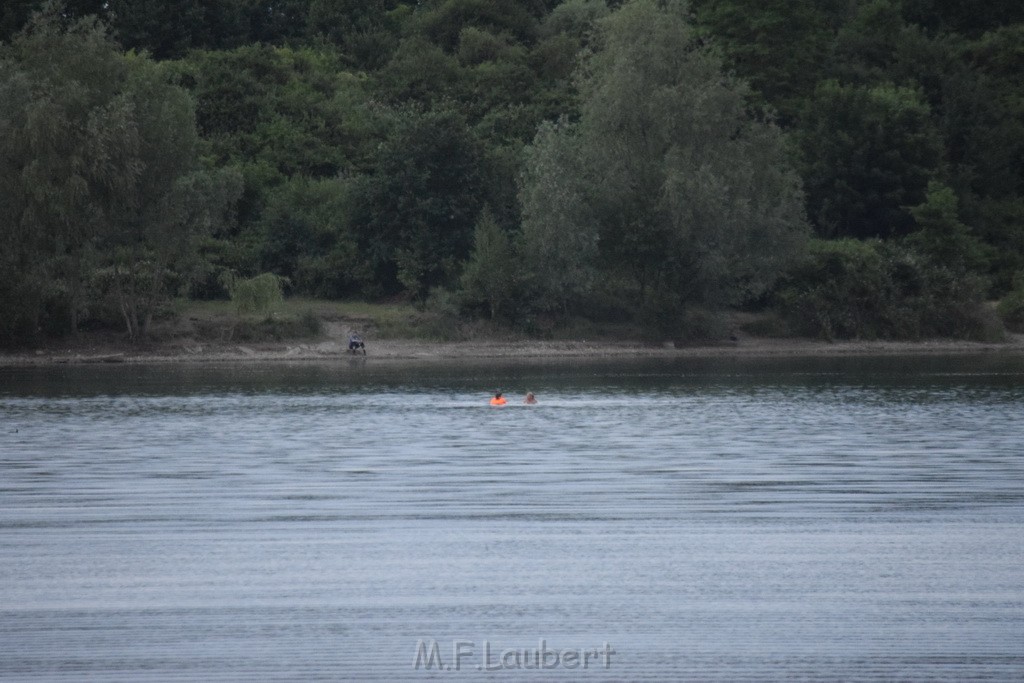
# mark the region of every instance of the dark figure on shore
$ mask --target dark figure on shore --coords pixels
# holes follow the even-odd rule
[[[348,349],[349,352],[355,354],[362,350],[363,354],[366,355],[366,350],[364,342],[358,333],[352,333],[349,338]]]

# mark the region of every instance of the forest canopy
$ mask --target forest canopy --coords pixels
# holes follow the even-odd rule
[[[653,336],[684,336],[697,309],[776,307],[800,333],[834,336],[975,335],[984,299],[1024,300],[1024,101],[1018,80],[1024,68],[1024,10],[1019,3],[992,3],[966,10],[929,0],[627,0],[425,0],[421,1],[267,0],[8,0],[0,18],[0,344],[22,344],[96,325],[119,326],[138,339],[172,299],[227,297],[226,283],[270,273],[297,295],[325,298],[406,299],[421,305],[442,292],[461,314],[538,332],[538,322],[589,318],[632,323]],[[835,324],[849,309],[856,263],[871,264],[878,276],[857,290],[872,324]]]

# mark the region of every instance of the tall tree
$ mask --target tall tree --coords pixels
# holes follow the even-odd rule
[[[98,289],[112,294],[133,339],[145,333],[146,321],[171,292],[170,281],[183,274],[183,258],[195,252],[189,234],[222,218],[234,195],[232,179],[220,173],[216,179],[200,172],[192,101],[184,91],[169,84],[158,66],[145,57],[122,54],[105,29],[92,18],[69,24],[62,3],[52,2],[0,55],[0,92],[9,96],[0,97],[0,184],[5,189],[0,226],[12,240],[12,270],[3,274],[15,283],[23,281],[36,291],[29,311],[17,303],[36,325],[46,309],[62,311],[72,332],[86,306],[97,304]]]
[[[275,194],[275,189],[294,178],[320,179],[365,172],[371,167],[371,154],[381,132],[365,91],[365,79],[344,70],[341,57],[332,49],[295,49],[253,45],[222,51],[195,51],[173,64],[177,82],[190,90],[196,100],[196,114],[204,154],[219,166],[237,166],[244,176],[243,194],[238,207],[237,231],[224,236],[210,256],[219,265],[250,276],[262,271],[258,262],[267,233],[260,216],[270,204],[274,211],[288,212],[281,202],[289,198],[298,199],[303,193]],[[297,217],[306,214],[302,201],[295,208]]]
[[[568,314],[571,307],[585,301],[597,279],[599,225],[598,216],[593,216],[586,161],[581,139],[572,125],[564,120],[555,123],[546,123],[541,126],[532,145],[527,148],[521,195],[523,214],[520,248],[536,297],[535,306]]]
[[[1019,82],[1024,63],[1024,22],[990,32],[964,49],[964,57],[972,67],[970,71],[947,84],[943,121],[947,130],[956,188],[960,194],[963,219],[993,248],[993,267],[997,292],[1008,290],[1016,273],[1024,270],[1024,158],[1024,103]]]
[[[842,85],[835,81],[826,81],[819,86],[805,116],[800,135],[810,214],[821,236],[867,238],[905,235],[914,228],[913,219],[907,207],[921,204],[925,199],[928,182],[938,177],[943,155],[943,146],[929,108],[919,90],[889,85],[869,87]]]
[[[330,298],[351,294],[354,288],[368,280],[368,276],[358,255],[357,243],[351,232],[351,183],[339,178],[313,180],[297,176],[272,191],[260,221],[260,241],[262,246],[263,270],[288,278],[296,292],[307,295]]]
[[[747,79],[756,92],[788,119],[794,117],[801,101],[813,91],[814,85],[820,77],[831,39],[827,8],[830,3],[819,0],[739,0],[719,1],[697,0],[693,3],[699,24],[709,29],[712,40],[722,44],[729,63],[741,77]]]
[[[63,3],[50,2],[9,45],[0,46],[0,188],[0,219],[6,263],[2,276],[5,296],[0,297],[0,319],[9,319],[20,334],[34,334],[41,324],[53,331],[59,318],[63,331],[75,331],[79,315],[84,311],[93,240],[109,207],[109,198],[130,183],[136,168],[130,163],[137,141],[130,104],[119,90],[128,70],[106,30],[92,18],[69,22]]]
[[[933,180],[929,184],[924,204],[909,209],[917,225],[917,230],[907,238],[907,242],[951,272],[961,276],[967,273],[980,271],[985,261],[984,249],[970,228],[961,222],[958,215],[958,201],[953,190]]]
[[[460,264],[469,256],[475,222],[483,203],[483,157],[480,145],[459,113],[449,110],[426,112],[407,109],[398,112],[393,130],[377,152],[373,174],[364,178],[357,201],[355,227],[359,232],[363,252],[376,271],[376,280],[385,291],[404,289],[421,302],[432,287],[452,283]]]
[[[577,216],[582,206],[590,217],[573,223],[595,225],[604,273],[624,275],[635,305],[648,308],[666,329],[678,324],[676,313],[686,304],[732,304],[764,292],[801,244],[806,231],[799,180],[787,164],[784,140],[776,126],[753,119],[747,114],[744,85],[725,76],[718,53],[703,45],[687,19],[686,4],[674,1],[632,0],[600,22],[600,33],[594,54],[584,64],[580,76],[581,118],[577,126],[566,125],[541,137],[532,158],[535,162],[553,158],[545,149],[562,147],[582,180],[555,199],[543,199],[529,181],[525,189],[524,233],[534,229],[528,223],[542,219],[538,201],[562,202],[567,213]],[[552,178],[534,168],[531,172],[537,178]]]
[[[128,103],[136,139],[132,155],[111,165],[109,172],[115,175],[123,165],[132,170],[124,183],[108,187],[109,195],[102,203],[106,209],[97,238],[102,286],[115,302],[132,340],[145,338],[153,315],[166,300],[188,282],[198,264],[198,240],[219,225],[232,220],[233,206],[241,190],[241,182],[235,170],[207,171],[200,167],[193,102],[185,91],[169,83],[160,66],[147,59],[132,55],[126,58],[129,69],[121,97]]]
[[[484,305],[492,321],[506,314],[510,303],[515,297],[518,290],[518,265],[512,242],[496,221],[490,210],[485,207],[475,228],[472,252],[460,280],[464,298],[468,304]]]

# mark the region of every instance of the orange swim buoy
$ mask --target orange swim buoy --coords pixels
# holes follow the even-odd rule
[[[495,393],[494,397],[490,401],[490,405],[494,406],[498,406],[505,405],[507,402],[500,391]]]

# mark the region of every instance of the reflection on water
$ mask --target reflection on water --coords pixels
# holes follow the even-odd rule
[[[968,359],[875,359],[652,362],[564,365],[342,365],[137,367],[0,370],[0,679],[247,680],[474,680],[484,674],[509,680],[766,680],[1003,680],[1024,678],[1024,450],[1024,362],[1010,357]],[[569,659],[539,670],[525,668],[540,648],[586,652],[587,669]],[[436,643],[443,666],[461,651],[460,671],[414,668],[419,643]],[[486,405],[495,388],[512,399],[504,409]],[[527,389],[538,393],[539,406],[518,404]],[[612,651],[606,664],[589,653],[607,644]]]

